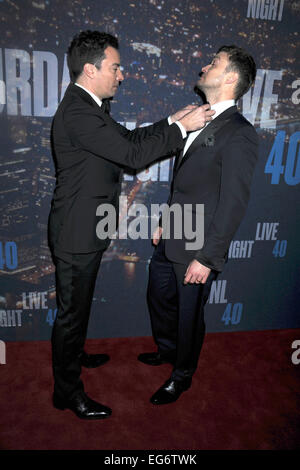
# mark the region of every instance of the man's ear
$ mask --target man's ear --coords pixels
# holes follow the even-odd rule
[[[225,83],[228,84],[236,84],[238,82],[239,76],[237,72],[231,71],[226,74]]]
[[[95,74],[95,66],[93,64],[87,63],[85,63],[83,69],[83,73],[89,78],[93,78]]]

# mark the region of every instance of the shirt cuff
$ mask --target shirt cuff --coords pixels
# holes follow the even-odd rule
[[[187,137],[187,133],[184,127],[179,121],[175,121],[175,124],[177,124],[181,131],[183,139],[185,139]],[[168,118],[168,122],[170,126],[172,124],[171,117],[170,115]]]

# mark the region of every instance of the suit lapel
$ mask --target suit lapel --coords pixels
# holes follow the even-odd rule
[[[102,101],[102,106],[100,107],[92,97],[85,90],[78,86],[72,83],[67,87],[71,90],[69,91],[78,95],[88,104],[94,107],[95,110],[100,111],[101,115],[105,114],[109,114],[109,109],[110,105],[109,100],[106,100],[106,99]]]
[[[205,128],[196,138],[192,143],[183,157],[183,152],[179,155],[178,160],[176,163],[176,173],[182,165],[186,162],[199,146],[203,144],[207,138],[214,136],[219,129],[229,122],[232,115],[237,112],[237,106],[232,106],[226,110],[217,117],[210,122]]]

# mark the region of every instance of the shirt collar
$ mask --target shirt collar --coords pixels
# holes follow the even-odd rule
[[[94,100],[101,108],[102,102],[102,100],[101,100],[93,93],[81,85],[77,83],[75,83],[75,85],[81,88],[87,92]]]
[[[235,105],[235,100],[226,100],[213,104],[211,107],[211,109],[216,111],[216,112],[212,117],[212,119],[214,119],[219,115],[229,108]]]

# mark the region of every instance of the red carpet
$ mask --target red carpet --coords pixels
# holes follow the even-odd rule
[[[150,367],[138,362],[136,358],[139,353],[153,350],[152,338],[135,338],[88,340],[86,351],[91,352],[104,352],[111,355],[110,362],[98,369],[84,371],[83,376],[86,392],[93,398],[113,408],[113,417],[102,421],[84,421],[79,419],[70,411],[59,411],[54,409],[51,402],[52,388],[51,351],[49,342],[37,342],[7,343],[6,365],[0,365],[1,398],[0,403],[0,450],[161,450],[294,450],[300,448],[300,365],[294,365],[291,360],[293,340],[300,340],[300,329],[287,330],[207,334],[198,370],[194,378],[192,388],[183,394],[175,404],[156,407],[149,402],[150,395],[170,376],[171,366]]]

